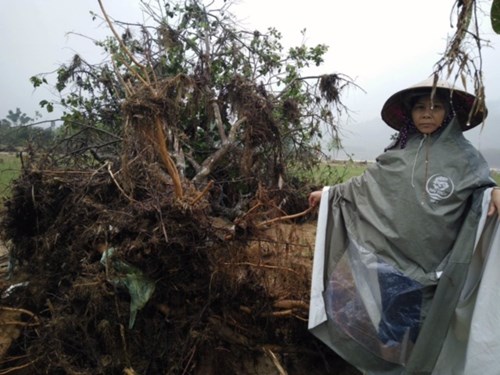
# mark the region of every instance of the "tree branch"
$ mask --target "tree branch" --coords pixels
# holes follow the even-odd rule
[[[242,123],[246,121],[246,117],[243,117],[234,123],[231,128],[229,135],[226,141],[222,144],[221,148],[214,153],[203,162],[200,170],[197,174],[192,181],[196,184],[201,183],[212,171],[214,167],[227,153],[234,145],[235,143],[237,132]]]

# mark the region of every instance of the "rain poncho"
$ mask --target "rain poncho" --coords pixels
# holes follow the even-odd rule
[[[364,174],[345,183],[324,189],[320,209],[313,272],[309,326],[312,332],[351,364],[371,374],[430,374],[435,368],[464,285],[476,242],[476,234],[482,212],[482,195],[486,188],[494,185],[487,164],[479,153],[463,136],[459,123],[454,119],[447,127],[431,135],[413,134],[404,149],[392,149],[379,156],[376,163],[368,167]]]

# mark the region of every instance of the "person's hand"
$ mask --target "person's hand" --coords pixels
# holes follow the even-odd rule
[[[487,215],[490,216],[494,215],[496,211],[500,219],[500,188],[494,188],[492,191],[491,195],[491,199]]]
[[[308,198],[309,205],[310,207],[314,207],[318,206],[321,200],[322,194],[322,190],[318,190],[311,193],[310,194]]]

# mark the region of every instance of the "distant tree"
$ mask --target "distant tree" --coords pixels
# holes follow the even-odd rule
[[[34,123],[41,116],[39,112],[35,112],[35,119],[29,116],[18,108],[15,111],[9,110],[5,118],[0,120],[0,150],[5,151],[14,151],[19,148],[26,147],[30,144],[36,144],[40,146],[49,144],[54,138],[54,125],[49,128],[43,128]]]
[[[15,112],[11,110],[8,111],[8,115],[6,116],[6,120],[10,121],[12,127],[13,126],[22,126],[27,124],[33,121],[33,119],[26,114],[22,112],[21,112],[20,108],[16,108]]]

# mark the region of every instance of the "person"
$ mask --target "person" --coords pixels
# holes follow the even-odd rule
[[[475,254],[487,254],[486,250],[478,250],[478,246],[498,246],[498,242],[485,241],[484,228],[497,228],[488,231],[488,236],[497,236],[500,213],[500,191],[492,177],[488,165],[478,150],[462,134],[483,122],[488,112],[474,109],[476,97],[444,81],[435,81],[431,78],[395,93],[385,103],[381,112],[383,122],[398,131],[397,137],[363,174],[344,183],[314,191],[308,196],[310,206],[320,206],[313,269],[309,318],[309,330],[359,370],[372,374],[430,374],[440,368],[438,374],[447,374],[445,368],[462,368],[468,365],[463,358],[454,359],[455,365],[443,363],[450,358],[460,357],[458,344],[451,345],[450,326],[454,325],[457,306],[464,297],[468,281],[475,273],[470,270]],[[460,346],[462,351],[471,350],[467,343]],[[469,295],[477,296],[475,288]]]

